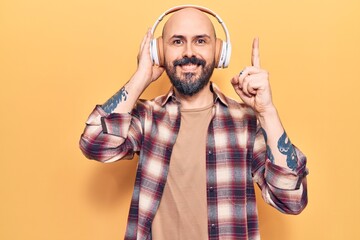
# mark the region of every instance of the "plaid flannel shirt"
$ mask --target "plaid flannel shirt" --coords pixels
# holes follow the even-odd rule
[[[307,204],[306,163],[306,157],[295,147],[297,155],[298,166],[295,171],[272,164],[266,157],[266,144],[256,117],[252,109],[227,97],[220,92],[216,85],[212,83],[211,87],[216,97],[212,113],[212,119],[208,128],[206,151],[206,162],[208,221],[208,235],[210,240],[221,239],[260,239],[258,225],[258,219],[254,188],[254,181],[260,187],[263,199],[268,203],[284,213],[297,214],[301,212]],[[135,153],[139,154],[139,159],[125,237],[128,240],[151,240],[151,225],[159,205],[163,192],[168,172],[171,153],[180,127],[180,104],[176,99],[172,90],[166,95],[160,96],[152,100],[139,100],[131,113],[121,114],[117,113],[107,114],[100,106],[96,107],[88,118],[86,127],[80,139],[80,147],[86,157],[103,162],[111,162],[126,158],[132,158]]]

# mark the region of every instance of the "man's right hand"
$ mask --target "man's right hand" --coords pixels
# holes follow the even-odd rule
[[[151,29],[149,29],[144,37],[137,57],[138,61],[138,65],[137,72],[141,74],[140,75],[144,74],[145,80],[147,83],[147,85],[156,80],[161,76],[164,71],[164,68],[159,66],[153,65],[153,63],[150,54],[150,43],[152,39],[153,35],[152,37]]]
[[[159,78],[164,71],[164,67],[154,66],[150,54],[150,44],[152,37],[151,31],[149,29],[143,40],[139,51],[138,58],[138,66],[136,71],[127,83],[116,93],[102,105],[105,112],[109,113],[127,113],[131,111],[134,105],[142,93],[151,83]]]

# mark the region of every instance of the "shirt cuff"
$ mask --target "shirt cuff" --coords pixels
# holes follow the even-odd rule
[[[131,121],[132,117],[129,113],[113,113],[105,117],[101,117],[101,123],[103,131],[103,133],[112,135],[125,138],[127,135]]]
[[[288,168],[282,167],[272,163],[269,159],[266,160],[265,167],[265,177],[267,182],[271,185],[279,189],[288,190],[295,190],[300,188],[303,179],[308,173],[306,166],[306,158],[299,152],[298,158],[299,167],[294,171]]]
[[[96,105],[96,106],[89,116],[86,122],[87,125],[91,125],[93,126],[97,125],[101,125],[101,121],[100,118],[103,117],[108,116],[108,113],[107,113],[102,109],[100,105]]]

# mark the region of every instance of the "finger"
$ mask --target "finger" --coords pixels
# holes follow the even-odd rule
[[[240,72],[239,77],[239,81],[242,85],[242,83],[245,77],[249,76],[250,75],[256,74],[262,71],[258,68],[251,66],[249,66],[245,68]]]
[[[249,98],[249,97],[245,95],[243,91],[240,83],[239,82],[239,75],[234,76],[231,80],[231,83],[235,91],[240,97],[244,102]]]
[[[231,80],[231,83],[236,92],[240,95],[241,94],[242,96],[246,96],[244,92],[243,91],[243,79],[240,79],[240,75],[238,75],[234,76]]]
[[[248,103],[250,101],[251,97],[247,96],[241,89],[237,91],[237,93],[244,103]]]
[[[260,68],[260,64],[259,47],[259,39],[257,36],[255,39],[254,37],[252,48],[252,56],[251,60],[252,66],[257,67],[255,68]]]
[[[246,67],[242,70],[241,71],[239,74],[240,77],[243,76],[254,74],[261,72],[262,70],[256,67],[252,66],[248,66]]]
[[[239,75],[234,76],[231,80],[231,84],[234,86],[238,85],[239,83]]]
[[[151,30],[149,29],[145,35],[141,44],[140,52],[141,50],[141,53],[144,49],[148,48],[149,43],[150,44],[152,37]]]
[[[250,80],[251,80],[250,76],[246,76],[248,77],[245,77],[242,83],[241,87],[242,91],[247,97],[251,97],[252,95],[250,91],[249,93],[249,88]]]
[[[141,43],[138,54],[137,55],[137,61],[139,64],[140,57],[143,51],[144,47],[145,44],[147,39],[148,33],[148,31],[144,36]]]
[[[266,72],[262,72],[258,74],[249,75],[244,79],[243,86],[243,90],[248,96],[252,96],[256,95],[258,90],[261,89],[265,88],[265,86],[267,83],[268,82],[264,80],[266,76]]]
[[[235,76],[231,79],[231,83],[236,91],[242,91],[242,81],[244,80],[240,81],[240,77],[241,76],[237,75]]]
[[[140,53],[143,49],[148,35],[148,31],[144,36],[140,46]]]
[[[256,76],[253,75],[246,78],[248,79],[246,79],[248,82],[246,88],[247,86],[247,92],[249,92],[252,96],[256,95],[257,91],[258,90],[260,89],[262,85],[261,86],[262,82],[261,79],[260,79]]]
[[[149,54],[150,50],[150,44],[152,36],[150,29],[149,29],[145,35],[142,41],[139,52],[137,58],[138,58],[138,62],[140,61],[140,57],[141,59],[144,55]]]

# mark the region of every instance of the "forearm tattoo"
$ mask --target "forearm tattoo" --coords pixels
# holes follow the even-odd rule
[[[262,127],[261,130],[263,134],[265,140],[266,146],[266,154],[269,159],[273,164],[274,162],[274,157],[271,151],[271,149],[269,145],[267,143],[267,136],[266,132]]]
[[[296,153],[294,148],[292,144],[285,131],[284,132],[280,138],[279,137],[278,143],[277,145],[280,152],[287,157],[286,159],[287,165],[290,169],[295,170],[297,166],[298,166]]]
[[[128,93],[125,88],[126,87],[123,87],[106,102],[102,105],[102,109],[103,108],[105,112],[110,114],[116,108],[120,102],[128,100],[127,99]]]
[[[287,165],[290,169],[295,170],[298,166],[296,153],[294,148],[292,144],[285,131],[284,132],[280,138],[279,138],[277,146],[280,153],[281,153],[286,156],[286,159]],[[267,136],[266,132],[262,127],[261,129],[262,133],[263,133],[266,144],[266,152],[267,156],[272,163],[274,163],[274,157],[271,150],[270,146],[267,143]]]

